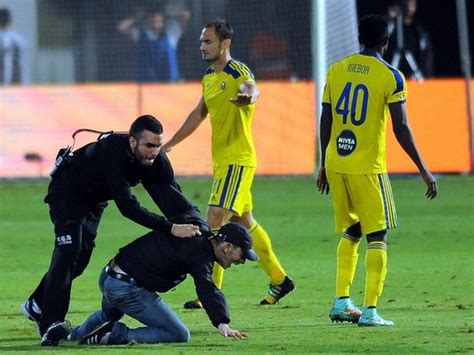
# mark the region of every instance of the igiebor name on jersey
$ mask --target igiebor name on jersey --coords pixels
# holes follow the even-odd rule
[[[347,71],[356,73],[365,74],[369,74],[370,66],[358,64],[349,64],[348,67]]]

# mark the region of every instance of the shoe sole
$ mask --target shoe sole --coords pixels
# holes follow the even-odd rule
[[[271,303],[264,299],[261,301],[260,301],[259,305],[266,306],[272,306],[277,304],[280,300],[296,290],[296,286],[294,285],[293,284],[293,288],[275,301],[275,303]]]
[[[358,323],[358,319],[347,319],[339,317],[331,317],[331,316],[329,317],[332,322],[341,323],[345,322],[352,323]]]
[[[28,320],[38,323],[33,317],[30,313],[27,308],[28,301],[25,301],[21,306],[21,310],[23,314]]]
[[[41,346],[58,346],[60,340],[62,339],[66,339],[68,334],[68,330],[64,325],[65,322],[57,322],[49,327],[45,335],[47,337],[43,337],[41,344]],[[66,324],[69,325],[69,323]]]
[[[345,322],[352,323],[358,323],[359,319],[360,319],[361,315],[358,316],[350,314],[350,312],[347,316],[343,316],[336,314],[331,314],[330,312],[329,317],[332,322],[341,323]]]
[[[42,340],[41,345],[42,346],[54,346],[54,347],[58,346],[59,342],[59,341],[48,339],[44,339],[46,340]]]
[[[28,301],[25,301],[21,306],[21,311],[27,320],[34,322],[37,330],[40,335],[41,335],[40,330],[39,323],[29,312],[27,307]]]
[[[260,301],[259,305],[264,306],[271,306],[277,304],[275,303],[271,303],[266,300],[266,299],[262,299],[264,300]]]
[[[49,337],[54,341],[58,341],[62,339],[66,339],[69,332],[63,325],[63,321],[52,328],[50,327],[47,332]]]
[[[204,308],[198,303],[194,301],[191,301],[187,302],[183,305],[184,309],[200,309]]]
[[[393,324],[380,324],[370,323],[372,324],[366,323],[358,323],[358,326],[361,327],[392,327],[395,325]]]
[[[90,338],[94,336],[105,328],[110,326],[111,324],[112,326],[110,330],[111,331],[112,330],[114,322],[110,321],[107,321],[100,326],[89,333],[80,340],[78,344],[81,345],[101,345],[98,343],[88,344],[87,341]]]

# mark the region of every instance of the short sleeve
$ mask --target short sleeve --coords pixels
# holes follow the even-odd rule
[[[249,67],[243,63],[235,60],[230,60],[224,69],[224,72],[230,75],[235,80],[235,84],[239,87],[243,82],[249,82],[255,84],[255,78],[253,73]]]
[[[330,80],[330,70],[329,70],[326,76],[326,83],[324,87],[323,92],[322,103],[325,104],[330,104],[331,102],[330,92],[329,88]]]
[[[387,101],[388,104],[393,103],[402,102],[406,101],[407,97],[407,84],[404,76],[398,69],[390,68],[392,75],[392,80],[389,81],[388,90],[386,93]]]
[[[237,85],[240,87],[241,84],[246,83],[250,83],[254,85],[256,85],[254,74],[252,72],[246,65],[241,65],[239,72],[242,74],[238,77],[237,81]]]

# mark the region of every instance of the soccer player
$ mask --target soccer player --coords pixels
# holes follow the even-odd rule
[[[322,194],[327,194],[331,188],[337,234],[343,232],[337,250],[336,296],[328,317],[333,321],[358,322],[358,326],[391,326],[395,323],[382,318],[377,312],[377,302],[382,293],[387,267],[387,229],[397,227],[397,217],[386,165],[386,123],[389,110],[392,120],[393,130],[399,143],[417,167],[427,187],[426,197],[431,199],[437,196],[437,182],[426,166],[417,149],[408,123],[405,104],[407,93],[406,82],[401,72],[389,65],[381,59],[388,42],[387,24],[383,16],[371,15],[362,19],[359,24],[359,40],[363,48],[362,52],[347,57],[333,64],[328,72],[323,96],[320,133],[322,160],[316,183],[317,187]],[[364,303],[362,311],[356,307],[350,297],[350,289],[355,272],[358,258],[357,251],[363,234],[367,237],[368,245],[365,257],[366,279]]]
[[[162,146],[165,151],[169,151],[177,144],[193,133],[209,113],[212,132],[213,183],[207,211],[207,221],[211,228],[215,231],[230,220],[241,223],[248,228],[252,236],[255,249],[259,257],[259,264],[270,278],[270,286],[268,294],[259,304],[264,305],[273,305],[295,288],[293,281],[287,275],[273,251],[270,239],[263,227],[254,220],[252,213],[252,201],[251,188],[256,166],[256,157],[251,130],[251,124],[256,101],[259,95],[252,72],[246,65],[231,58],[230,52],[233,30],[229,23],[222,18],[206,23],[200,37],[202,59],[211,64],[202,80],[202,96],[197,106],[189,115],[181,127],[169,141]],[[216,284],[220,289],[223,279],[223,269],[215,263],[214,278]],[[185,308],[201,308],[200,301],[185,302]]]

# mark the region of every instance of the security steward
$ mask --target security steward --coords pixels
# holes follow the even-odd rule
[[[103,294],[101,310],[91,314],[81,326],[74,328],[68,338],[81,344],[126,344],[131,342],[144,343],[162,343],[187,342],[190,338],[189,330],[170,307],[155,292],[164,293],[172,289],[182,282],[189,273],[194,280],[196,291],[212,323],[222,336],[241,339],[247,336],[244,332],[230,328],[230,318],[225,298],[221,290],[216,287],[212,277],[213,263],[216,262],[225,269],[234,264],[243,264],[247,260],[256,261],[258,257],[252,247],[252,240],[248,231],[243,225],[236,223],[229,223],[223,226],[216,235],[212,235],[210,229],[199,214],[198,209],[194,209],[175,220],[200,225],[202,236],[191,238],[173,238],[169,233],[154,231],[148,233],[122,248],[114,258],[103,270],[99,279],[100,288]],[[117,321],[125,314],[143,323],[145,327],[132,329]]]
[[[111,134],[97,141],[84,146],[65,158],[65,162],[53,176],[44,201],[48,203],[55,233],[55,244],[50,267],[31,296],[22,306],[22,310],[27,318],[37,323],[42,340],[41,346],[57,346],[58,340],[57,327],[63,322],[68,311],[72,280],[82,274],[90,260],[99,223],[108,200],[113,200],[123,216],[147,228],[178,237],[188,237],[200,234],[198,226],[173,223],[165,218],[151,212],[140,205],[130,188],[141,183],[167,218],[183,212],[180,208],[188,208],[188,203],[182,194],[172,194],[172,201],[168,196],[175,190],[179,190],[170,161],[161,149],[163,141],[163,127],[157,119],[149,114],[137,118],[132,124],[128,134]]]

